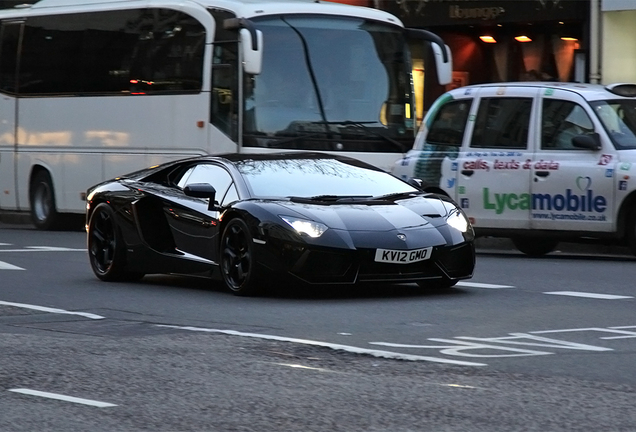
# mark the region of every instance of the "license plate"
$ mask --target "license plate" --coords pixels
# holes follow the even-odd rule
[[[404,251],[405,250],[396,250],[376,249],[375,262],[379,262],[403,264],[407,264],[421,261],[429,259],[433,248],[429,247],[420,249]]]

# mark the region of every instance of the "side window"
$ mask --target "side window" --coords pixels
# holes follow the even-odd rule
[[[472,101],[472,99],[468,100],[460,100],[447,103],[440,108],[435,117],[429,129],[426,139],[426,143],[457,146],[461,146]]]
[[[224,30],[223,20],[236,16],[226,11],[212,10],[216,25],[216,30],[213,50],[212,71],[211,114],[211,122],[234,141],[238,142],[238,78],[239,74],[238,49],[238,35],[236,31]]]
[[[526,149],[528,144],[528,134],[532,103],[532,98],[527,98],[499,97],[495,98],[485,98],[481,99],[470,147],[481,148]]]
[[[94,94],[115,93],[125,95],[139,95],[156,93],[200,91],[202,83],[205,34],[204,27],[194,18],[178,11],[166,9],[133,9],[31,17],[27,19],[23,37],[20,72],[20,94]]]
[[[2,60],[0,63],[0,90],[7,93],[16,93],[16,77],[17,51],[20,32],[21,27],[19,23],[2,23],[2,26],[0,35],[1,39],[0,48],[0,57]]]
[[[544,99],[542,110],[542,128],[541,135],[542,137],[541,148],[547,150],[551,149],[558,150],[583,150],[575,147],[572,143],[572,138],[578,135],[584,135],[594,133],[594,126],[589,116],[581,106],[573,102],[553,99]]]
[[[232,179],[229,173],[223,168],[217,165],[205,164],[201,164],[187,170],[178,183],[178,186],[182,188],[189,184],[198,183],[207,183],[212,185],[216,190],[216,197],[217,201],[222,199],[232,184]]]

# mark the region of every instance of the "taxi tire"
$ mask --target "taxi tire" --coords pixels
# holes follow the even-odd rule
[[[629,213],[627,220],[626,228],[627,244],[632,254],[636,256],[636,208],[633,208]]]
[[[547,238],[523,237],[511,238],[514,245],[518,250],[526,255],[533,257],[541,257],[555,250],[559,242],[559,240]]]

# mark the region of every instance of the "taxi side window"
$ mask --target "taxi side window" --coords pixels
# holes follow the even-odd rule
[[[532,103],[532,98],[511,98],[498,97],[496,98],[482,98],[477,115],[474,132],[471,142],[471,147],[482,148],[525,149],[527,148],[529,126]]]
[[[578,135],[586,135],[594,132],[594,126],[589,116],[581,106],[573,102],[554,99],[544,99],[542,111],[542,137],[541,148],[545,150],[583,150],[572,145],[572,138]]]
[[[428,131],[426,139],[427,143],[457,146],[461,146],[463,139],[466,123],[472,100],[459,100],[447,103],[441,107],[434,119]]]

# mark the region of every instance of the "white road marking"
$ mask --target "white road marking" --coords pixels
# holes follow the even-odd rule
[[[449,364],[468,366],[485,366],[487,364],[464,361],[452,360],[443,358],[415,355],[379,350],[361,348],[338,344],[302,339],[283,337],[271,335],[250,333],[240,332],[232,330],[224,330],[185,326],[161,325],[157,325],[160,327],[172,328],[191,331],[215,333],[264,339],[296,343],[307,345],[325,347],[337,350],[360,354],[368,354],[376,357],[405,360],[418,361],[426,361]]]
[[[9,391],[22,394],[47,398],[65,401],[75,403],[93,406],[101,408],[118,406],[116,404],[80,398],[58,394],[28,389],[19,389],[9,389]]]
[[[499,285],[482,283],[468,282],[463,282],[461,281],[457,283],[457,286],[461,286],[475,288],[497,289],[515,288],[513,287],[515,286],[505,285]]]
[[[12,244],[8,243],[0,243],[0,246],[9,246]]]
[[[27,304],[8,302],[4,301],[0,301],[0,305],[10,306],[41,311],[46,312],[62,314],[75,315],[81,316],[92,319],[103,319],[105,317],[94,314],[82,312],[76,312],[60,309],[40,306]]]
[[[0,270],[25,270],[25,269],[8,263],[1,261],[0,262]]]
[[[578,297],[588,298],[603,299],[624,299],[635,298],[632,296],[627,296],[604,294],[593,293],[570,291],[555,291],[551,292],[544,292],[544,294],[559,295]]]

